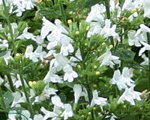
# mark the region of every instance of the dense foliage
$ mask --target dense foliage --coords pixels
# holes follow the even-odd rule
[[[150,119],[150,98],[149,94],[150,88],[150,66],[149,62],[150,54],[150,0],[0,0],[0,87],[0,119],[21,120],[19,119],[27,120],[94,120],[146,120]]]

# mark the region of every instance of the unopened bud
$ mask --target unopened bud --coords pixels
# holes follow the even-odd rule
[[[77,35],[81,32],[78,31],[76,31],[75,34]]]
[[[97,70],[95,74],[97,75],[100,75],[100,72],[98,71]]]
[[[70,19],[67,21],[69,25],[72,24],[72,20]]]
[[[109,45],[109,48],[113,48],[113,45]]]

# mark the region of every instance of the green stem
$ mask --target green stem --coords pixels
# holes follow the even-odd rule
[[[148,44],[150,44],[150,33],[147,33]],[[149,82],[148,89],[150,92],[150,74],[149,75],[148,73],[148,78]],[[145,21],[147,26],[150,27],[149,25],[149,21],[150,22],[148,18],[147,17]],[[149,73],[150,73],[150,62],[149,61],[148,72]],[[150,61],[150,51],[148,51],[148,57]]]
[[[147,33],[148,43],[149,45],[150,43],[150,33]],[[149,81],[149,85],[148,89],[150,90],[150,74],[148,74],[149,79],[148,77]],[[150,61],[150,59],[150,51],[148,51],[148,57]],[[150,73],[150,62],[149,63],[149,68],[148,73]]]
[[[59,6],[62,16],[62,20],[65,25],[67,25],[65,12],[63,5],[61,0],[59,0]]]
[[[111,21],[110,10],[110,3],[109,5],[110,1],[111,0],[105,0],[105,5],[106,9],[107,19],[110,19]],[[114,47],[114,44],[113,37],[109,37],[109,43],[111,43]]]
[[[111,19],[110,14],[110,9],[109,0],[105,0],[105,5],[106,9],[107,19]]]
[[[25,87],[25,82],[24,84],[23,76],[21,74],[20,77],[22,85],[26,98],[27,102],[28,102],[29,108],[31,115],[32,119],[34,115],[34,113],[31,102],[30,103],[29,97],[27,93],[27,91]]]
[[[9,73],[5,76],[7,76],[10,86],[11,89],[14,93],[15,91],[15,89],[13,85],[12,79],[10,73]]]
[[[15,40],[14,40],[12,27],[9,19],[9,13],[7,11],[6,7],[5,0],[1,0],[3,1],[4,10],[5,16],[6,21],[7,21],[10,33],[12,45],[13,52],[14,56],[16,53]],[[10,41],[9,40],[9,42],[10,42]]]
[[[2,106],[2,107],[6,112],[7,110],[7,108],[3,98],[3,95],[2,90],[0,85],[0,99]]]

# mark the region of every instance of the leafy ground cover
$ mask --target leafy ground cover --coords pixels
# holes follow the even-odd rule
[[[150,114],[149,110],[150,106],[150,98],[149,94],[150,88],[150,66],[149,62],[150,54],[150,0],[0,0],[0,118],[14,120],[132,120],[150,120]]]

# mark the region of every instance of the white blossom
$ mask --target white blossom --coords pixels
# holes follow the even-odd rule
[[[125,89],[132,86],[133,84],[134,86],[134,82],[131,78],[133,75],[133,70],[126,67],[124,67],[122,71],[122,76],[119,70],[116,70],[114,73],[113,77],[110,82],[112,84],[116,84],[119,90]]]
[[[131,105],[135,105],[134,99],[135,100],[141,101],[141,96],[140,98],[141,93],[133,90],[135,86],[135,85],[131,86],[130,88],[126,88],[125,91],[118,100],[118,103],[120,103],[124,101],[128,101]]]
[[[115,64],[120,64],[120,62],[119,57],[112,55],[110,49],[106,48],[106,52],[103,56],[103,58],[102,62],[100,66],[105,66],[103,65],[110,66],[112,69]],[[98,60],[100,58],[101,59],[99,56]]]
[[[103,111],[103,108],[102,107],[106,105],[107,105],[107,98],[99,97],[98,98],[98,94],[97,90],[95,90],[91,93],[93,93],[93,98],[91,102],[91,105],[89,106],[93,107],[95,104],[100,106]]]

